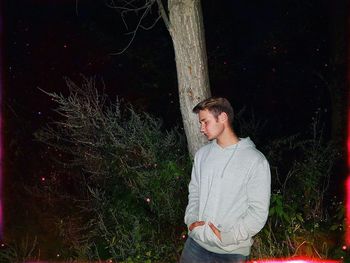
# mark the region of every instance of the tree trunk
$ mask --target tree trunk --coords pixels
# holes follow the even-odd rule
[[[192,111],[193,107],[199,102],[206,98],[210,97],[210,92],[208,70],[202,13],[200,0],[168,0],[169,20],[169,30],[174,46],[178,83],[180,107],[186,136],[187,137],[188,149],[191,155],[194,156],[195,152],[207,141],[201,133],[200,135],[198,117]]]

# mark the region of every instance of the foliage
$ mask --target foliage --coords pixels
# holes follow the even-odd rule
[[[7,263],[17,263],[24,262],[28,260],[34,260],[38,257],[37,255],[39,254],[38,249],[37,237],[34,237],[33,240],[27,235],[20,240],[16,243],[9,244],[5,246],[6,245],[1,245],[0,250],[0,262]]]
[[[118,99],[114,102],[109,101],[106,96],[97,92],[95,79],[85,79],[81,87],[67,79],[69,95],[47,93],[58,104],[56,121],[36,133],[36,138],[45,145],[47,155],[52,157],[62,167],[54,171],[36,188],[31,188],[31,194],[41,199],[46,215],[51,212],[53,227],[62,240],[58,247],[60,258],[66,260],[118,260],[118,262],[176,262],[182,249],[186,229],[183,223],[183,216],[187,200],[187,187],[191,165],[186,149],[184,138],[177,129],[165,131],[160,120],[145,113],[139,112],[132,107]],[[272,192],[269,217],[266,225],[256,237],[252,251],[252,258],[285,257],[299,255],[307,255],[317,257],[341,258],[345,256],[339,237],[343,234],[344,205],[336,198],[330,196],[329,185],[334,163],[339,156],[338,149],[332,142],[328,142],[324,139],[319,114],[314,119],[309,136],[299,135],[270,140],[267,145],[262,139],[262,129],[266,124],[253,118],[244,121],[238,113],[239,130],[244,134],[251,134],[269,160],[272,173]],[[16,246],[10,246],[0,251],[0,259],[14,262],[20,258],[31,257],[35,250]]]
[[[183,210],[187,200],[186,190],[189,176],[190,162],[185,150],[184,139],[176,129],[163,131],[161,121],[145,113],[137,113],[130,105],[124,104],[119,100],[113,102],[107,101],[106,95],[101,95],[96,91],[94,79],[85,79],[82,88],[67,79],[67,83],[70,90],[68,98],[61,94],[47,93],[58,105],[56,112],[61,116],[61,120],[55,122],[36,134],[36,138],[50,147],[56,155],[56,161],[74,173],[69,173],[69,178],[65,178],[63,173],[55,180],[48,178],[45,182],[45,187],[56,197],[62,196],[70,205],[64,216],[56,220],[60,232],[66,243],[67,257],[92,260],[113,258],[119,260],[130,258],[138,261],[166,259],[175,260],[182,242],[181,234],[184,228],[182,224]]]
[[[299,255],[324,258],[331,257],[340,258],[345,253],[341,251],[342,244],[340,237],[343,233],[343,221],[344,217],[343,204],[334,197],[331,203],[328,189],[334,163],[340,156],[338,148],[331,142],[326,143],[323,137],[322,127],[320,127],[320,116],[318,111],[311,126],[311,139],[304,140],[300,139],[300,134],[272,141],[265,150],[271,166],[273,187],[273,192],[271,197],[269,218],[265,227],[256,237],[253,252],[253,257],[260,258],[294,256]]]

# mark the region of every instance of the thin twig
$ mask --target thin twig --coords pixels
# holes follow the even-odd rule
[[[159,12],[161,16],[162,17],[167,29],[169,30],[170,26],[170,23],[169,18],[166,12],[162,2],[161,0],[156,0],[159,8]]]
[[[123,53],[128,49],[135,38],[136,36],[136,34],[143,20],[149,11],[151,6],[148,6],[144,12],[143,13],[134,31],[130,32],[132,35],[132,36],[129,42],[125,48],[121,51],[120,52],[112,53],[112,55],[119,55]]]

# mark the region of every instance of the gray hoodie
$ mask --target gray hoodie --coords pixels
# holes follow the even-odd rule
[[[188,227],[195,221],[206,221],[205,225],[196,227],[191,231],[189,231],[189,236],[193,238],[197,243],[209,251],[221,254],[241,254],[246,256],[250,254],[250,248],[253,243],[252,237],[260,231],[264,225],[267,219],[269,208],[271,178],[269,164],[263,154],[256,149],[254,144],[249,137],[241,139],[237,144],[223,148],[217,144],[215,140],[199,149],[195,156],[189,188],[189,200],[185,215],[185,222]],[[220,230],[222,242],[219,240],[208,225],[210,221]]]

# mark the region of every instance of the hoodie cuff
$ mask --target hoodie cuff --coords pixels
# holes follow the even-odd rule
[[[192,218],[189,218],[185,221],[187,221],[186,225],[187,224],[188,231],[190,231],[189,228],[191,224],[197,221],[198,220],[194,217],[190,217]]]

